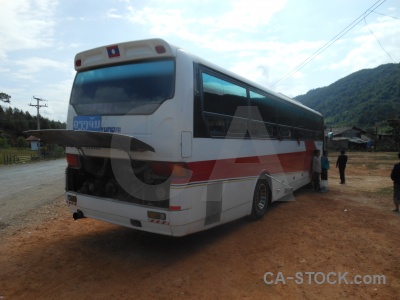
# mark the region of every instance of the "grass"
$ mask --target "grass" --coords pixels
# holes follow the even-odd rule
[[[20,148],[14,147],[4,148],[0,148],[0,165],[5,165],[5,158],[8,157],[8,163],[14,163],[14,156],[28,156],[30,157],[35,156],[36,160],[29,160],[25,162],[32,162],[39,160],[47,159],[55,159],[65,157],[65,150],[63,147],[55,145],[49,145],[46,149],[46,154],[45,156],[37,150],[32,150],[29,148]]]
[[[4,148],[0,149],[0,164],[4,164],[5,156],[25,156],[38,155],[38,151],[30,150],[29,148],[25,148],[21,149],[13,147],[9,147],[11,148]]]
[[[375,192],[377,194],[383,196],[389,196],[393,195],[393,187],[385,187],[381,188]]]
[[[9,154],[22,155],[26,155],[37,154],[38,151],[29,149],[30,148],[26,148],[20,149],[15,147],[11,147],[9,148],[4,148],[0,149],[0,153],[3,154]]]

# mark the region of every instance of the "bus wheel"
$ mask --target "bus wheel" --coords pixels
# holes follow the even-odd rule
[[[250,217],[251,219],[256,220],[261,219],[264,215],[267,209],[270,202],[271,196],[271,192],[267,181],[265,180],[259,180],[256,185],[253,198],[252,211]]]

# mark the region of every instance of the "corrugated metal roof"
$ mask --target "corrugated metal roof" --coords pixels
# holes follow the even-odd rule
[[[360,132],[360,133],[364,133],[366,132],[362,129],[352,126],[347,126],[343,127],[332,127],[328,128],[325,132],[325,136],[326,135],[331,131],[332,131],[334,137],[335,136],[340,135],[345,132],[351,130],[356,130]]]

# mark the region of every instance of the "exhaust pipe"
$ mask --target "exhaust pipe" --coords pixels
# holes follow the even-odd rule
[[[81,210],[77,210],[74,214],[73,212],[73,219],[76,220],[83,218],[85,218],[84,214],[83,213]]]

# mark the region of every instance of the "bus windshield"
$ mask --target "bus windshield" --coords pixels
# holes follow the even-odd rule
[[[72,89],[70,104],[75,108],[77,115],[125,115],[152,114],[165,100],[173,98],[174,94],[175,74],[175,64],[173,60],[158,60],[122,65],[109,66],[81,72],[77,73]]]

